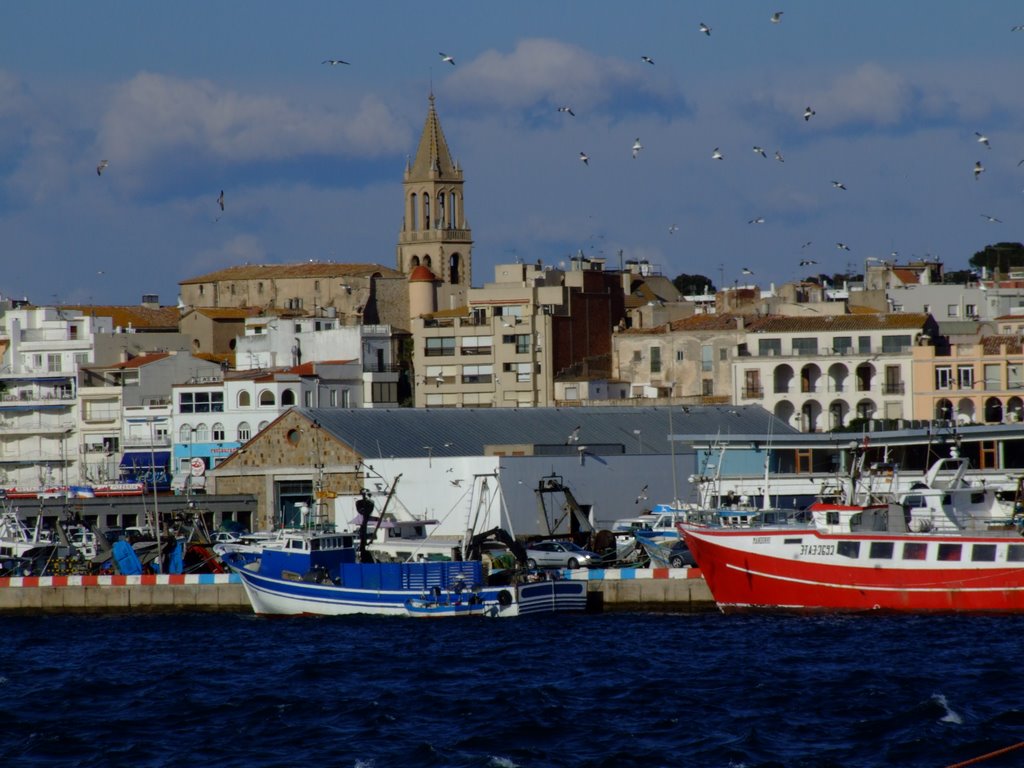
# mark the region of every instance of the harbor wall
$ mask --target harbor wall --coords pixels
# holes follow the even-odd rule
[[[249,612],[251,608],[239,578],[233,574],[193,574],[189,575],[118,575],[19,577],[0,578],[0,614],[35,613],[113,613],[218,611]],[[562,571],[561,578],[588,581],[588,610],[593,612],[630,611],[682,612],[712,610],[716,607],[698,569],[657,569],[623,568]]]

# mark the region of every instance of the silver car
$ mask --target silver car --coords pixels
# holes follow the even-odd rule
[[[528,568],[565,568],[574,569],[580,567],[587,567],[598,562],[600,556],[569,541],[548,540],[528,544],[526,550]]]

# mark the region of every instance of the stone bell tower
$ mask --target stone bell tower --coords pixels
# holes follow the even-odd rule
[[[471,281],[472,234],[464,212],[462,169],[452,159],[435,108],[433,93],[429,97],[429,108],[416,155],[411,165],[406,165],[403,182],[404,214],[397,249],[398,270],[409,276],[417,266],[425,266],[438,277],[436,306],[439,310],[465,306]]]

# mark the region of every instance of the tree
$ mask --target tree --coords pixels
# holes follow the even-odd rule
[[[684,295],[704,294],[706,288],[708,293],[715,293],[716,289],[711,279],[699,274],[691,275],[683,273],[674,278],[672,282],[679,292]]]
[[[973,270],[956,270],[943,272],[943,283],[950,284],[966,285],[977,281],[977,272]]]
[[[1017,243],[1002,242],[994,245],[988,245],[981,251],[974,254],[968,262],[971,266],[979,269],[983,268],[1005,274],[1014,269],[1024,267],[1024,245]]]

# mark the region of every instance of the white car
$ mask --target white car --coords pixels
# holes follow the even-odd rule
[[[566,568],[573,569],[581,567],[587,567],[598,562],[601,558],[598,554],[580,547],[571,541],[549,540],[529,543],[526,548],[528,568]]]

